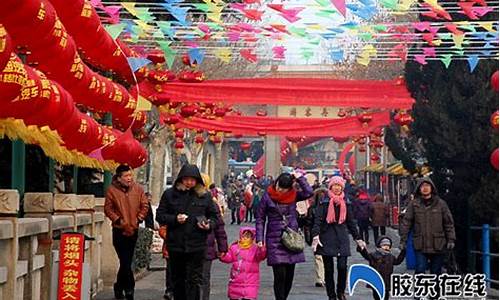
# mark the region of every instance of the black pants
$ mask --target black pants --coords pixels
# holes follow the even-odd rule
[[[372,291],[372,292],[374,300],[379,300],[381,299],[378,294],[373,288]],[[390,290],[386,289],[385,291],[385,295],[384,300],[389,300]]]
[[[367,243],[369,243],[369,229],[370,221],[368,220],[358,220],[358,225],[360,234],[363,240]]]
[[[376,244],[379,237],[379,234],[383,236],[384,235],[386,234],[386,227],[384,226],[372,226],[374,234],[374,240]]]
[[[165,279],[165,295],[169,295],[171,298],[173,295],[173,278],[171,270],[170,261],[169,259],[166,259]]]
[[[247,208],[246,213],[245,223],[246,222],[252,222],[253,218],[253,210],[251,208]]]
[[[273,267],[274,283],[273,283],[275,298],[277,300],[286,300],[291,290],[294,278],[295,264],[279,264],[271,266]]]
[[[347,256],[337,256],[337,285],[335,289],[334,270],[334,256],[322,256],[325,273],[325,283],[327,294],[330,299],[335,299],[339,295],[344,294],[346,288],[347,272]]]
[[[231,224],[234,224],[235,222],[239,225],[241,222],[240,218],[239,217],[239,208],[232,208],[231,211]]]
[[[204,300],[209,300],[210,296],[211,271],[212,261],[210,260],[204,260],[203,264],[202,285],[202,294],[201,299]]]
[[[205,257],[205,251],[190,253],[176,252],[170,252],[169,260],[173,277],[173,281],[174,299],[195,300],[200,300],[201,288],[202,282],[203,264]]]
[[[134,275],[132,269],[132,261],[137,240],[138,236],[137,230],[133,236],[124,236],[122,230],[113,227],[112,233],[113,245],[118,256],[120,265],[117,275],[116,283],[116,287],[121,290],[129,291],[133,291],[135,287],[135,282]]]

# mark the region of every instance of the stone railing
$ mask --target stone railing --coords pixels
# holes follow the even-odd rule
[[[85,252],[82,283],[82,299],[93,299],[99,291],[103,289],[102,270],[103,261],[102,256],[103,251],[102,234],[105,217],[101,209],[95,206],[96,201],[103,202],[91,195],[58,194],[44,193],[26,193],[24,199],[25,218],[16,218],[19,202],[19,196],[16,190],[0,190],[0,299],[32,299],[53,300],[57,299],[59,249],[59,241],[57,237],[63,232],[80,232],[94,239],[85,242]]]

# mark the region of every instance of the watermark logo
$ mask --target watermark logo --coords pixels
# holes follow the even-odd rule
[[[350,266],[349,271],[348,279],[349,295],[352,296],[354,292],[356,286],[358,282],[364,282],[369,285],[372,289],[378,293],[380,299],[384,299],[386,291],[385,283],[382,277],[379,272],[372,267],[368,265],[360,264],[354,264]]]

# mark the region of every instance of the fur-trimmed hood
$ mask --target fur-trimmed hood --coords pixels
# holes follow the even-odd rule
[[[194,190],[199,197],[205,195],[208,191],[206,187],[200,172],[196,165],[189,164],[185,164],[181,169],[177,177],[174,185],[177,190],[182,191],[186,191],[187,189],[182,183],[182,178],[187,177],[191,177],[196,179],[197,184],[194,188]]]

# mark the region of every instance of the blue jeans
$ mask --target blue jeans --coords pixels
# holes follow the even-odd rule
[[[415,253],[416,259],[416,263],[415,274],[425,273],[429,262],[430,262],[430,273],[433,274],[439,275],[442,273],[442,269],[444,262],[445,254],[429,254],[416,251]]]

